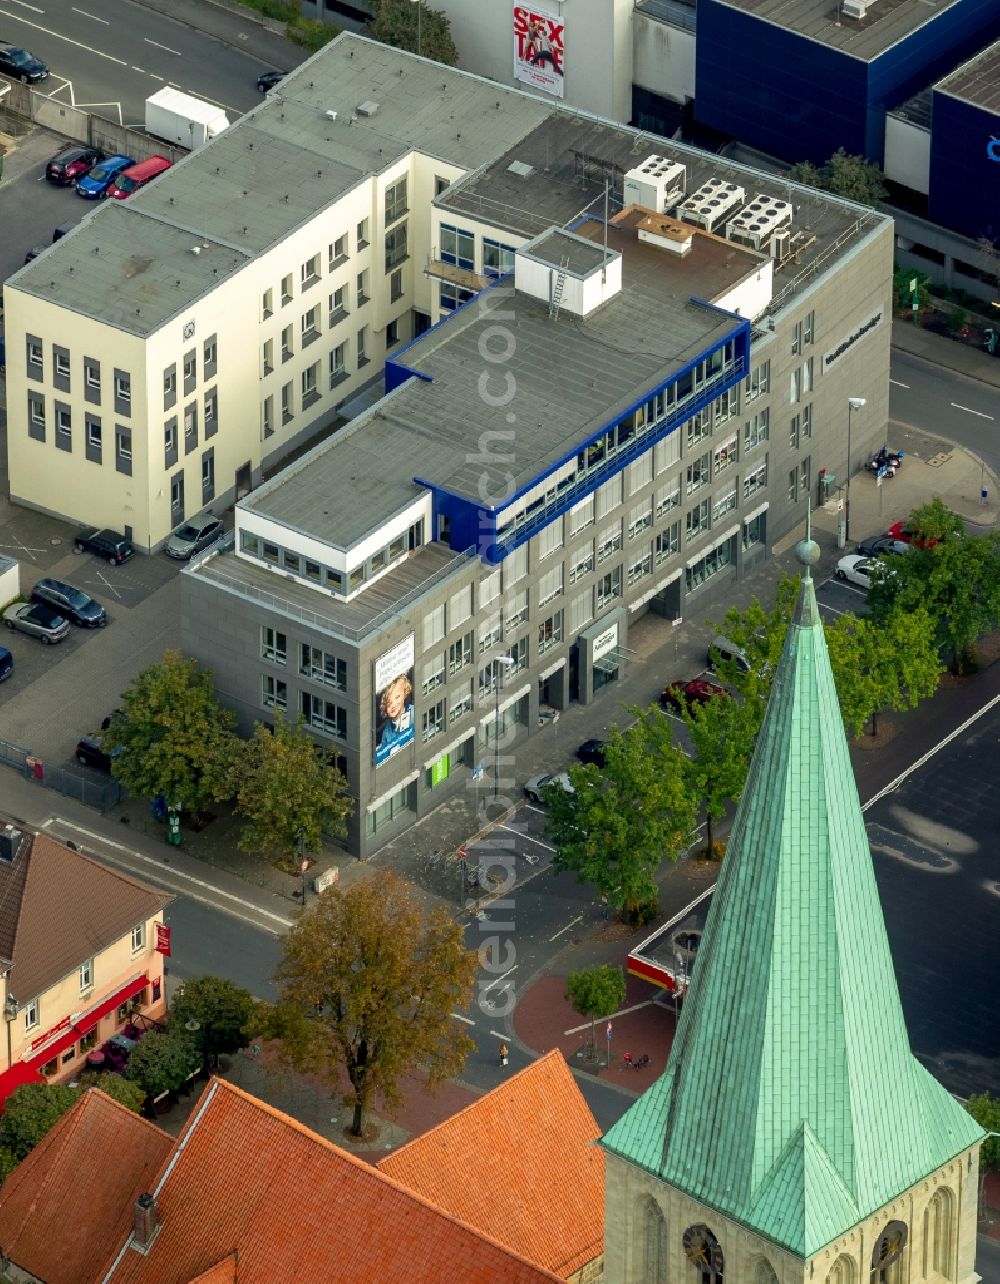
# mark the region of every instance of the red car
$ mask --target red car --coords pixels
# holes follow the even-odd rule
[[[907,544],[912,544],[919,549],[927,549],[935,547],[938,541],[933,538],[919,539],[917,529],[909,525],[907,520],[899,520],[891,526],[886,534],[892,539]]]
[[[692,705],[705,704],[717,698],[728,698],[729,693],[722,687],[705,679],[695,679],[688,681],[675,681],[663,689],[660,696],[660,704],[665,709],[669,708],[679,712]]]
[[[58,185],[71,185],[86,174],[105,157],[103,152],[97,148],[82,146],[76,146],[63,150],[47,163],[45,172],[47,180]]]

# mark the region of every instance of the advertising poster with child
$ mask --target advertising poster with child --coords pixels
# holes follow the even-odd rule
[[[536,7],[515,5],[513,10],[514,40],[514,79],[560,98],[564,96],[564,74],[563,70],[565,26],[562,19]]]
[[[375,693],[375,766],[381,765],[414,740],[413,682],[414,674],[414,634],[410,635],[375,660]]]

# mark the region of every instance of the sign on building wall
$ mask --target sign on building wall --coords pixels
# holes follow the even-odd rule
[[[414,677],[414,635],[410,634],[394,647],[376,659],[374,685],[375,716],[374,721],[374,758],[376,766],[383,764],[414,739],[413,681]]]
[[[850,351],[861,340],[880,325],[883,319],[883,311],[879,310],[860,324],[850,333],[844,336],[831,350],[824,354],[822,361],[824,373],[843,356]]]
[[[537,7],[515,5],[513,11],[514,45],[514,79],[560,98],[564,97],[564,24],[561,18]]]
[[[171,928],[161,923],[155,924],[155,952],[163,955],[169,957],[171,956]]]
[[[595,662],[616,648],[618,644],[619,633],[618,622],[603,631],[594,639],[592,651],[592,658]]]

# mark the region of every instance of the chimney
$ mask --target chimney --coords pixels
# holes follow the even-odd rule
[[[132,1246],[144,1253],[148,1250],[159,1229],[155,1196],[149,1193],[144,1193],[137,1198],[133,1210],[133,1237]]]
[[[23,836],[21,832],[12,826],[6,826],[0,833],[0,862],[10,864],[14,863],[19,851]]]

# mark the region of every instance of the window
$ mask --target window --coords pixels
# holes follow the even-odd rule
[[[67,451],[71,449],[71,442],[72,428],[70,407],[59,402],[55,402],[56,443],[57,447]]]
[[[713,469],[716,476],[735,464],[737,456],[737,436],[735,435],[714,451],[713,462]]]
[[[141,923],[133,928],[131,934],[131,949],[133,954],[142,951],[145,945],[145,924]]]
[[[214,448],[210,448],[203,453],[202,460],[202,503],[206,504],[212,501],[215,495],[215,481]]]
[[[390,302],[395,302],[403,297],[403,277],[402,268],[392,272],[390,278]]]
[[[493,601],[500,595],[501,587],[501,571],[497,569],[480,581],[479,590],[479,604],[481,609]]]
[[[508,659],[513,662],[506,670],[504,677],[508,678],[526,668],[528,663],[528,647],[527,638],[523,637],[511,646],[506,653]]]
[[[563,591],[563,565],[560,563],[541,576],[539,580],[539,590],[538,605],[543,606]]]
[[[203,376],[206,380],[213,377],[216,373],[217,369],[217,336],[213,335],[204,341],[203,348]]]
[[[38,1027],[40,1022],[39,1011],[39,1003],[38,999],[33,999],[26,1004],[24,1009],[25,1017],[25,1028],[27,1032]]]
[[[302,406],[303,410],[315,403],[319,398],[318,382],[319,382],[320,363],[316,362],[301,373]]]
[[[217,389],[213,388],[204,395],[204,422],[206,439],[214,436],[218,429],[218,416]]]
[[[368,270],[366,269],[357,274],[356,282],[357,306],[361,307],[369,301],[368,290]]]
[[[681,502],[681,490],[679,476],[656,494],[655,521],[659,519],[672,509],[679,506]]]
[[[795,356],[801,352],[803,341],[803,326],[801,321],[794,324],[792,335],[791,350],[791,355]]]
[[[493,277],[509,274],[514,271],[515,248],[492,239],[484,238],[483,243],[483,270],[485,275]]]
[[[294,416],[293,395],[293,386],[291,382],[287,382],[282,386],[281,393],[281,402],[282,424],[286,425],[291,421]]]
[[[291,302],[293,295],[293,275],[290,273],[282,278],[281,287],[281,301],[283,307]]]
[[[622,596],[622,569],[620,565],[598,578],[596,589],[597,595],[597,607],[599,611],[615,599]]]
[[[347,711],[333,702],[307,692],[301,692],[301,709],[304,719],[310,727],[343,741],[347,738]]]
[[[812,435],[812,403],[803,406],[802,411],[802,429],[801,434],[803,439],[809,439]]]
[[[708,530],[709,526],[709,500],[705,499],[686,513],[686,539],[689,541]]]
[[[796,495],[797,470],[793,468],[789,471],[786,494],[786,497],[789,502],[795,502]]]
[[[402,223],[385,234],[385,270],[388,274],[407,258],[407,223]]]
[[[680,460],[680,436],[679,432],[673,432],[664,440],[657,443],[654,449],[655,472],[658,476]]]
[[[473,662],[473,634],[470,630],[461,638],[449,646],[448,653],[448,665],[450,674],[457,673]]]
[[[527,545],[522,545],[507,556],[503,564],[502,569],[504,588],[509,588],[525,577],[527,573],[527,558],[528,550]]]
[[[571,537],[595,522],[595,495],[590,495],[570,510],[569,519]]]
[[[273,395],[269,395],[262,401],[262,435],[264,440],[274,434],[274,418]]]
[[[562,518],[557,518],[542,530],[538,536],[538,559],[542,560],[563,546],[563,529]]]
[[[504,626],[505,636],[509,636],[516,629],[528,620],[529,612],[528,591],[526,589],[509,597],[504,608]]]
[[[755,544],[764,543],[765,513],[759,515],[744,523],[742,541],[744,549],[748,549]]]
[[[745,475],[743,483],[743,498],[748,499],[767,485],[767,460]]]
[[[309,288],[320,280],[321,266],[321,255],[317,253],[301,265],[300,272],[301,288],[304,290]]]
[[[93,988],[94,978],[93,957],[80,965],[79,972],[79,986],[81,993],[88,991]]]
[[[348,378],[346,367],[346,357],[347,347],[346,343],[341,343],[335,347],[329,355],[329,365],[330,385],[331,389]]]
[[[588,590],[574,598],[570,606],[570,632],[575,636],[593,617],[593,590]]]
[[[357,365],[359,369],[368,364],[370,359],[367,354],[367,346],[368,326],[366,325],[360,328],[357,333]]]
[[[427,696],[437,688],[445,683],[446,678],[445,669],[446,664],[445,652],[441,652],[424,665],[422,671],[422,695]]]
[[[264,377],[272,372],[274,368],[274,343],[273,339],[267,339],[262,346],[262,371]]]
[[[26,360],[29,377],[41,378],[43,365],[43,351],[41,339],[30,336],[26,336]]]
[[[597,536],[597,560],[599,564],[611,556],[622,547],[622,524],[620,520],[604,528]]]
[[[451,180],[442,176],[436,175],[434,181],[434,197],[437,198],[447,190],[450,185]]]
[[[85,414],[85,451],[87,459],[98,463],[102,462],[102,426],[100,418],[90,414]]]
[[[708,551],[703,558],[690,567],[686,569],[686,588],[691,590],[700,586],[732,563],[734,550],[735,537],[727,540],[716,548]]]
[[[100,363],[92,358],[84,357],[84,374],[85,396],[89,402],[100,403],[101,375]]]
[[[442,311],[453,311],[474,297],[474,292],[459,286],[446,282],[442,282],[439,287],[439,305]]]
[[[710,434],[711,428],[711,411],[703,410],[687,421],[685,426],[686,436],[686,443],[689,448],[697,443]]]
[[[357,224],[356,235],[357,248],[359,251],[367,247],[369,243],[369,221],[366,217]]]
[[[804,496],[808,494],[811,486],[811,458],[806,458],[800,463],[798,484],[800,495]]]
[[[556,645],[563,641],[563,611],[559,610],[538,626],[538,654],[542,655]]]
[[[744,425],[743,440],[744,455],[748,453],[767,440],[769,435],[769,410],[765,409],[756,415]]]
[[[336,239],[334,243],[330,244],[328,248],[328,270],[332,271],[343,264],[348,259],[348,237],[346,233]]]
[[[171,519],[174,524],[178,524],[184,517],[184,477],[183,472],[177,472],[170,480],[170,491]]]
[[[628,492],[631,497],[636,494],[652,481],[653,469],[653,453],[650,449],[628,466]]]
[[[301,317],[301,338],[303,348],[321,336],[320,304],[316,304]]]
[[[489,616],[480,627],[479,653],[483,654],[501,641],[503,636],[502,621],[502,613],[498,611]]]
[[[185,354],[183,361],[183,390],[185,395],[191,392],[195,386],[197,380],[196,367],[196,351],[193,349]]]
[[[268,626],[261,626],[261,657],[282,667],[287,666],[287,638],[285,633]]]
[[[595,564],[595,543],[591,541],[577,549],[571,555],[570,561],[569,582],[573,584],[593,571]]]
[[[712,518],[713,524],[717,523],[723,516],[737,507],[737,493],[735,485],[733,489],[727,493],[715,499],[712,511]]]
[[[264,321],[270,318],[273,314],[274,309],[273,304],[273,289],[268,289],[262,293],[261,304],[261,316]]]
[[[54,345],[53,350],[53,375],[58,387],[60,379],[67,385],[70,378],[70,359],[68,350]]]
[[[815,316],[814,311],[810,311],[806,316],[802,322],[803,332],[803,344],[810,344],[814,341],[815,321]]]
[[[177,388],[177,371],[176,364],[173,364],[164,370],[163,395],[164,409],[169,409],[175,404]]]
[[[655,560],[658,565],[678,553],[680,545],[680,522],[674,522],[667,529],[657,534],[655,541]]]
[[[800,441],[800,429],[801,417],[798,413],[790,418],[789,433],[789,447],[792,449],[798,449]]]
[[[739,407],[739,400],[738,389],[732,388],[716,399],[713,406],[714,417],[716,426],[723,424],[730,418],[738,413]]]
[[[471,584],[460,590],[450,598],[448,606],[448,629],[453,631],[472,616],[472,588]]]
[[[744,392],[745,398],[748,403],[767,392],[769,388],[770,362],[766,361],[753,369],[750,374],[744,382]]]
[[[799,368],[793,368],[790,373],[790,400],[791,404],[795,404],[799,401],[801,393],[801,372]]]
[[[426,743],[445,730],[445,701],[441,700],[424,711],[422,715],[422,741]]]
[[[347,286],[343,284],[328,296],[328,323],[331,328],[347,317],[348,311]]]
[[[395,346],[399,341],[399,320],[394,320],[387,323],[385,334],[386,338],[385,340],[387,349]]]
[[[802,368],[802,392],[805,396],[812,392],[814,385],[814,357],[809,357],[804,362]]]
[[[127,475],[132,475],[132,434],[131,429],[116,424],[116,470]]]
[[[45,441],[45,400],[42,394],[34,392],[28,392],[28,424],[29,436],[37,440]]]
[[[475,262],[475,238],[472,232],[442,223],[441,228],[441,251],[440,256],[442,261],[470,271],[474,270]]]
[[[281,358],[283,363],[291,359],[294,351],[293,346],[293,326],[290,324],[281,331]]]
[[[686,490],[689,495],[693,493],[710,482],[711,476],[711,454],[707,452],[688,465],[686,472]]]
[[[389,186],[385,193],[385,222],[387,226],[404,216],[407,212],[407,177],[404,175]]]
[[[652,548],[648,546],[645,552],[629,566],[627,574],[627,583],[631,586],[652,573]]]
[[[443,640],[445,636],[445,605],[442,603],[425,614],[423,621],[423,644],[422,649],[425,651]]]
[[[459,719],[473,710],[473,693],[471,680],[451,695],[449,711],[449,721],[453,724]]]
[[[631,541],[648,529],[653,523],[653,508],[651,498],[632,508],[629,515],[628,538]]]
[[[196,402],[191,402],[184,408],[184,433],[185,453],[189,452],[197,445],[198,435],[198,408]]]

